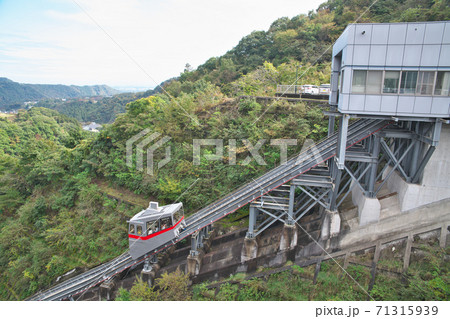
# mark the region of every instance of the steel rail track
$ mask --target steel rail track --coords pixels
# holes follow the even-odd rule
[[[187,226],[178,238],[172,240],[136,260],[132,259],[128,252],[106,263],[68,280],[45,291],[35,295],[27,300],[62,300],[72,298],[82,293],[132,266],[142,263],[146,257],[156,254],[164,250],[199,230],[232,213],[238,209],[255,200],[333,157],[336,153],[338,133],[335,133],[303,152],[289,159],[286,163],[275,168],[258,178],[244,185],[233,191],[226,196],[208,205],[186,219]],[[347,149],[352,146],[389,125],[389,122],[381,120],[361,119],[348,127]]]

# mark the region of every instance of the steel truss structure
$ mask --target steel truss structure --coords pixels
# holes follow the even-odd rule
[[[208,238],[209,234],[212,229],[212,225],[209,225],[195,232],[191,235],[191,243],[190,256],[194,257],[198,255],[199,254],[198,250],[203,248],[203,244],[204,240]]]
[[[208,235],[210,225],[250,203],[250,219],[247,237],[253,238],[277,221],[290,225],[300,221],[303,216],[319,205],[332,212],[336,210],[353,187],[360,187],[367,196],[375,196],[380,189],[375,189],[375,183],[385,173],[388,178],[392,171],[380,171],[380,167],[384,165],[383,170],[397,170],[410,182],[420,182],[421,175],[439,140],[441,122],[434,119],[396,119],[379,117],[365,118],[349,124],[350,117],[338,113],[330,112],[329,136],[319,143],[263,175],[204,208],[187,218],[186,227],[177,239],[172,240],[149,252],[139,260],[133,260],[128,252],[107,263],[33,296],[28,300],[53,300],[70,299],[128,269],[149,260],[145,268],[150,269],[154,256],[187,237],[191,237],[191,256],[196,256],[203,243],[203,239]],[[334,133],[335,116],[340,116],[339,131]]]
[[[249,225],[246,238],[254,238],[278,221],[290,226],[296,223],[304,216],[315,208],[320,206],[331,212],[336,212],[340,206],[356,186],[367,198],[375,198],[395,170],[409,183],[420,183],[424,169],[431,157],[439,141],[443,120],[432,118],[407,118],[375,117],[379,120],[389,121],[391,125],[357,142],[348,138],[350,116],[331,111],[326,113],[330,116],[329,123],[329,135],[335,134],[335,122],[337,117],[339,121],[337,136],[336,155],[314,168],[252,202],[249,207]]]
[[[202,244],[202,239],[207,235],[208,231],[204,229],[222,218],[251,203],[251,207],[256,205],[265,210],[264,215],[290,223],[297,221],[317,203],[332,208],[334,204],[332,198],[336,191],[335,185],[340,185],[336,180],[336,170],[330,176],[325,173],[329,168],[326,163],[335,156],[339,137],[337,133],[331,132],[328,137],[300,154],[290,159],[286,163],[275,168],[235,190],[231,192],[226,196],[201,209],[186,219],[186,227],[178,237],[163,244],[139,259],[133,260],[128,252],[110,262],[89,271],[79,276],[70,279],[45,291],[39,293],[28,300],[54,300],[69,299],[78,295],[129,268],[134,267],[191,235],[191,255],[195,256],[197,250]],[[373,118],[356,121],[347,127],[346,146],[350,147],[359,143],[387,127],[390,123],[384,119]],[[258,217],[256,213],[252,213],[253,220],[255,224]],[[267,221],[262,227],[269,227],[272,221]],[[320,186],[331,185],[332,192],[329,188]],[[274,211],[270,209],[275,207],[279,209]],[[287,194],[288,190],[288,199],[283,199]],[[252,234],[256,228],[252,227]],[[146,267],[150,267],[151,260]],[[293,186],[292,191],[290,186],[291,182]]]

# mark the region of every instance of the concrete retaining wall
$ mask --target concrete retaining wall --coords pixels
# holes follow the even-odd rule
[[[433,154],[424,170],[422,182],[420,185],[408,183],[402,178],[398,172],[394,172],[387,182],[388,189],[398,193],[400,208],[402,212],[406,211],[445,199],[450,198],[450,125],[443,125],[440,140]]]

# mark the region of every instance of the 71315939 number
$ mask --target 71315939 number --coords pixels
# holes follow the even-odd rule
[[[438,314],[438,307],[436,306],[381,306],[377,306],[377,315],[400,315],[404,316],[405,315],[422,315],[426,316],[429,315],[434,316]]]

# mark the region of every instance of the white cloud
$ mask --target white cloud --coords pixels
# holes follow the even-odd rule
[[[26,36],[31,42],[27,45],[23,39],[7,37],[0,33],[0,42],[8,38],[8,49],[0,51],[12,61],[19,59],[28,67],[28,76],[21,71],[19,79],[14,73],[14,68],[6,66],[0,60],[0,69],[8,70],[5,74],[16,80],[24,82],[33,80],[38,82],[87,84],[104,83],[112,85],[126,85],[155,86],[154,82],[146,76],[140,67],[152,76],[158,83],[168,78],[179,74],[187,62],[196,67],[212,56],[220,56],[237,44],[240,39],[254,30],[266,30],[275,19],[284,16],[293,16],[316,8],[322,1],[313,2],[309,1],[280,0],[276,2],[265,0],[209,0],[167,0],[163,1],[117,0],[77,0],[73,1],[53,0],[42,6],[41,19],[29,24],[25,23],[13,32],[18,36]],[[138,68],[127,55],[132,57],[139,63]],[[119,44],[127,53],[126,55],[113,41]]]

